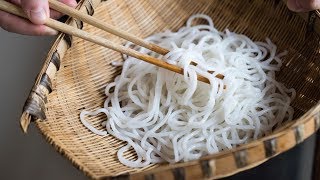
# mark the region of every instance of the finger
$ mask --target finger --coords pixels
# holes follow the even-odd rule
[[[293,11],[298,12],[304,12],[312,10],[320,9],[320,0],[288,0],[287,3],[288,8]]]
[[[29,18],[31,22],[32,22],[35,24],[44,24],[48,16],[49,18],[49,8],[48,1],[46,0],[21,0],[21,6]]]
[[[14,15],[7,13],[3,11],[0,11],[0,27],[1,27],[5,30],[10,31],[8,32],[13,32],[26,35],[35,35],[39,36],[44,35],[56,35],[58,32],[44,25],[36,25],[32,23],[28,20],[23,19]]]
[[[50,9],[50,17],[54,19],[57,19],[63,16],[63,13],[61,13],[57,11]],[[71,7],[75,8],[77,5],[77,4],[76,0],[58,0],[61,2]],[[7,0],[13,3],[14,4],[19,5],[21,4],[21,0]]]

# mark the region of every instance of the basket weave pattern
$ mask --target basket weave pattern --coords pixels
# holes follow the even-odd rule
[[[290,12],[282,1],[273,1],[251,0],[237,1],[201,0],[197,1],[187,0],[111,0],[105,1],[92,0],[81,2],[79,8],[83,13],[87,13],[138,36],[143,37],[168,29],[175,30],[184,25],[187,18],[194,13],[205,13],[212,17],[216,27],[220,30],[227,28],[238,33],[242,33],[256,40],[264,41],[267,36],[278,46],[278,52],[288,49],[288,55],[283,58],[284,62],[281,70],[277,75],[277,80],[283,82],[286,86],[296,88],[297,96],[292,105],[294,107],[296,120],[279,129],[271,135],[232,150],[204,157],[202,159],[185,163],[153,165],[143,168],[135,169],[124,166],[117,160],[116,151],[126,144],[110,135],[103,137],[94,134],[82,125],[79,119],[79,114],[83,109],[94,110],[102,106],[105,99],[104,90],[105,85],[121,72],[121,68],[111,66],[111,61],[122,61],[121,54],[80,39],[61,34],[56,41],[53,46],[26,103],[22,117],[22,126],[27,125],[30,120],[35,120],[36,124],[47,139],[57,150],[63,154],[88,175],[93,178],[102,178],[119,176],[123,178],[138,179],[180,179],[213,178],[224,177],[258,165],[272,157],[293,147],[314,133],[319,127],[319,116],[320,106],[316,104],[320,99],[320,51],[319,37],[305,20],[307,16],[299,16]],[[103,36],[117,43],[122,43],[126,41],[79,21],[69,19],[68,23],[72,25],[92,33]],[[101,115],[88,119],[92,124],[101,128],[101,123],[106,117]],[[130,151],[126,156],[130,158],[135,158],[134,153]]]

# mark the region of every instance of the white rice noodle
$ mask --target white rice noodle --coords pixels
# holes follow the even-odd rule
[[[285,53],[277,54],[277,47],[268,39],[264,42],[254,42],[244,35],[228,31],[220,32],[215,28],[210,17],[201,14],[197,14],[190,17],[185,26],[181,28],[176,32],[167,31],[150,36],[146,40],[157,44],[171,51],[163,57],[145,48],[134,46],[130,43],[126,45],[134,48],[139,52],[149,54],[173,64],[184,68],[184,75],[177,74],[131,57],[124,56],[126,59],[123,65],[122,72],[113,82],[107,85],[106,90],[107,98],[103,107],[95,112],[82,111],[80,118],[82,123],[95,134],[102,135],[110,134],[119,139],[127,142],[126,146],[122,147],[117,154],[120,162],[130,167],[144,167],[150,164],[166,161],[172,163],[193,160],[205,155],[215,153],[238,146],[271,133],[272,129],[293,118],[293,108],[289,105],[295,96],[295,89],[289,89],[275,80],[275,72],[279,71],[282,63],[281,58]],[[85,115],[94,115],[98,113],[106,113],[107,119],[103,124],[107,131],[97,130],[85,120]],[[127,159],[123,154],[131,148],[136,154],[137,159]],[[197,81],[197,73],[209,79],[210,85]],[[193,26],[192,22],[198,18],[206,19],[208,23]],[[222,80],[214,77],[218,73],[226,77]],[[189,65],[192,60],[198,65]],[[207,71],[214,71],[213,75]]]

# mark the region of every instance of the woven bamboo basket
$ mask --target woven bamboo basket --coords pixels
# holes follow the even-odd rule
[[[77,8],[82,12],[89,14],[143,38],[166,29],[176,30],[183,25],[188,17],[195,13],[205,13],[212,17],[217,28],[221,30],[227,28],[238,33],[243,33],[255,40],[264,40],[267,36],[278,46],[279,51],[288,50],[288,54],[285,58],[281,71],[277,75],[277,80],[283,82],[286,86],[296,88],[297,96],[292,105],[295,110],[295,120],[286,124],[272,134],[266,137],[224,152],[207,156],[200,159],[184,163],[151,165],[144,168],[130,168],[123,165],[117,160],[116,151],[126,143],[111,136],[103,137],[93,134],[80,123],[79,114],[83,109],[93,110],[102,106],[105,99],[104,90],[105,85],[121,72],[121,68],[116,68],[110,65],[111,61],[122,60],[121,54],[80,39],[63,34],[59,35],[52,47],[27,101],[21,119],[21,124],[24,130],[33,121],[51,144],[77,167],[93,179],[110,178],[137,179],[213,179],[228,176],[256,166],[279,154],[292,148],[303,141],[319,129],[320,123],[320,105],[316,105],[320,99],[320,67],[319,20],[316,11],[304,14],[296,14],[288,10],[284,2],[279,0],[243,0],[239,1],[227,0],[135,0],[82,0]],[[79,28],[105,37],[120,44],[126,41],[77,20],[69,19],[66,23]],[[100,115],[89,120],[98,127],[105,117]]]

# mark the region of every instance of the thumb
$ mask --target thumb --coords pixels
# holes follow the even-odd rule
[[[320,8],[320,0],[288,0],[287,3],[288,8],[293,11],[298,12],[304,12],[312,10],[315,10]]]
[[[48,1],[46,0],[21,0],[21,6],[27,15],[30,21],[35,24],[44,24],[46,20],[49,16],[49,8]]]

